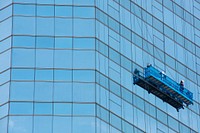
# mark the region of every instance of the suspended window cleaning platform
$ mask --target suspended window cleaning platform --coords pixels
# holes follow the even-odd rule
[[[192,93],[183,86],[183,84],[180,84],[176,82],[167,76],[166,76],[164,72],[161,72],[152,66],[150,65],[149,65],[145,68],[144,69],[144,74],[142,73],[136,69],[135,70],[133,76],[133,83],[143,88],[149,92],[147,93],[151,93],[158,97],[172,106],[177,109],[178,112],[182,107],[184,110],[184,106],[189,106],[187,105],[193,104],[193,93]]]

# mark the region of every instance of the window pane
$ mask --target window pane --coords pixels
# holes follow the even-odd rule
[[[10,99],[16,101],[33,101],[34,87],[34,82],[11,82],[10,95]]]
[[[44,81],[52,81],[53,79],[53,70],[43,69],[45,70],[36,70],[35,79],[35,80]]]
[[[71,102],[72,100],[72,84],[70,83],[54,83],[54,101],[67,102]]]
[[[13,19],[13,34],[29,35],[35,35],[35,18],[33,17],[13,17],[14,21]]]
[[[85,69],[83,68],[91,69],[95,67],[95,52],[93,51],[74,51],[74,62],[73,67],[79,69]]]
[[[55,63],[54,66],[56,68],[72,68],[72,50],[55,50],[54,55],[55,55],[54,60],[55,60],[54,63]]]
[[[12,66],[15,67],[34,67],[35,63],[35,50],[33,49],[13,49],[12,52]]]
[[[86,37],[90,36],[94,36],[95,34],[95,23],[93,19],[74,19],[74,36],[82,36],[82,37],[86,36]]]
[[[53,68],[53,50],[38,49],[37,51],[36,49],[36,67],[43,68]]]
[[[37,0],[37,3],[40,4],[54,4],[54,0]]]
[[[35,103],[34,108],[34,114],[44,114],[42,115],[47,114],[51,115],[52,113],[52,103]]]
[[[55,35],[58,36],[72,36],[72,32],[73,34],[72,29],[72,19],[60,18],[55,18]]]
[[[13,19],[9,18],[8,19],[0,23],[0,31],[4,31],[2,32],[0,32],[0,40],[1,40],[11,35],[11,30],[12,32],[11,28],[12,29],[12,20]],[[15,20],[14,19],[14,24],[13,25],[15,25],[15,24],[19,26],[18,22],[17,24]],[[13,33],[16,29],[16,26],[13,27]],[[21,28],[23,29],[23,25]],[[26,23],[26,22],[27,21],[23,22]]]
[[[18,4],[14,4],[14,15],[23,15],[34,16],[35,14],[35,5],[26,5]]]
[[[90,82],[94,82],[95,80],[95,72],[91,70],[74,70],[73,75],[73,80],[75,81]]]
[[[95,88],[94,84],[84,83],[74,83],[73,88],[73,101],[76,102],[94,102],[95,98]]]
[[[48,35],[53,36],[54,34],[54,19],[52,18],[37,18],[37,35]],[[28,27],[32,27],[30,26],[28,25]]]
[[[71,115],[72,113],[72,104],[70,103],[54,103],[54,114],[57,115]]]
[[[60,117],[54,116],[53,123],[53,133],[62,133],[66,132],[67,133],[71,133],[72,132],[72,128],[71,130],[72,126],[72,118],[70,117],[62,117],[58,116]]]
[[[73,122],[73,132],[76,133],[94,133],[95,131],[95,125],[94,127],[95,119],[92,117],[74,117]]]
[[[55,4],[66,5],[72,5],[72,0],[55,0]]]
[[[49,101],[51,102],[53,98],[53,83],[49,82],[35,82],[35,101]]]
[[[59,81],[72,81],[72,71],[70,70],[54,70],[54,80]]]
[[[32,127],[33,117],[29,116],[19,116],[21,117],[17,116],[10,116],[9,119],[9,128],[8,126],[9,133],[24,133],[25,130],[27,133],[31,133],[32,131]]]
[[[1,105],[8,102],[9,98],[9,83],[7,83],[5,84],[0,86],[0,105]],[[1,75],[0,74],[0,76],[1,76]]]
[[[0,131],[4,133],[7,133],[8,119],[8,117],[6,117],[0,120]]]
[[[83,0],[85,1],[81,0],[74,0],[74,4],[81,5],[94,5],[94,0]]]
[[[0,53],[1,53],[6,50],[10,48],[11,48],[11,40],[12,42],[11,37],[10,37],[8,38],[7,38],[2,41],[0,41],[0,47],[1,45],[0,49]]]
[[[12,80],[34,80],[34,70],[32,69],[12,69],[12,75],[11,73],[12,77]]]
[[[90,7],[74,7],[74,17],[83,18],[94,18],[95,11],[94,8]]]
[[[10,70],[8,70],[2,73],[0,73],[0,78],[1,76],[0,81],[0,85],[1,85],[9,81],[11,77],[10,76]]]
[[[10,61],[11,59],[11,50],[9,50],[1,54],[0,55],[0,61],[1,63],[0,68],[0,72],[1,72],[11,67]]]
[[[37,5],[37,16],[46,16],[44,17],[49,16],[54,16],[54,6],[46,6],[48,5],[43,6]]]
[[[9,109],[9,106],[8,103],[1,106],[0,106],[0,119],[2,119],[4,117],[8,115],[8,109]],[[1,128],[0,128],[0,131],[2,131]],[[1,122],[0,122],[1,123]],[[0,127],[1,127],[1,126]]]
[[[94,49],[95,47],[95,39],[91,38],[74,38],[74,48],[77,49]]]
[[[95,114],[95,105],[93,104],[74,104],[73,107],[73,114],[76,115],[90,115],[94,116]]]
[[[72,47],[72,38],[55,38],[55,48],[61,49],[59,48],[66,49],[71,49]]]
[[[11,5],[7,7],[2,10],[0,10],[0,22],[5,19],[11,16],[12,14],[12,6]]]
[[[35,37],[25,36],[13,36],[13,47],[19,47],[34,48],[35,46]]]
[[[51,133],[52,131],[52,117],[50,116],[35,116],[34,119],[34,127],[33,125],[34,129],[34,133]]]
[[[58,18],[58,16],[65,17],[72,17],[72,7],[70,6],[55,6],[55,14]],[[57,1],[59,0],[55,0]],[[64,4],[64,1],[63,2]]]
[[[50,37],[37,37],[36,42],[36,48],[53,48],[54,46],[54,38]]]
[[[21,114],[25,115],[30,114],[28,115],[33,114],[33,103],[29,102],[31,103],[27,102],[26,103],[24,102],[11,102],[10,105],[10,114],[12,115]]]

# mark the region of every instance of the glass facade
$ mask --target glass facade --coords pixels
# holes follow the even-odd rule
[[[103,0],[0,0],[0,132],[3,133],[180,133],[196,133],[200,132],[200,14],[200,0],[194,0],[185,1],[179,0]],[[183,79],[185,82],[185,87],[194,93],[194,105],[186,107],[178,112],[172,107],[138,86],[133,85],[133,72],[136,68],[141,71],[149,62],[156,68],[166,73],[169,77],[178,82]]]

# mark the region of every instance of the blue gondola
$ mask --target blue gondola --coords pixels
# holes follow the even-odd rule
[[[133,83],[143,88],[148,91],[148,92],[153,94],[169,104],[175,108],[179,111],[179,109],[184,108],[185,105],[188,106],[191,104],[193,104],[193,93],[191,92],[182,85],[176,82],[167,76],[165,73],[158,70],[151,65],[149,65],[145,68],[144,69],[144,74],[143,74],[139,71],[136,68],[133,74]]]

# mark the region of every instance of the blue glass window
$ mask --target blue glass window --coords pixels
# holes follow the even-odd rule
[[[14,4],[14,12],[13,10],[14,15],[23,15],[34,16],[35,14],[35,5],[26,5],[18,4]]]
[[[72,7],[70,6],[55,6],[55,16],[58,17],[58,16],[61,17],[72,17]],[[64,2],[63,1],[63,3],[64,3]]]
[[[121,96],[121,89],[119,85],[111,80],[109,80],[110,82],[109,86],[110,85],[109,89],[112,90],[110,91],[117,95],[120,96]]]
[[[11,16],[12,14],[12,6],[9,6],[7,7],[2,10],[0,10],[0,22],[5,19]]]
[[[95,123],[95,118],[93,117],[74,117],[73,120],[73,132],[76,133],[94,133],[95,131],[95,125],[94,127],[92,123]]]
[[[64,5],[72,5],[73,1],[71,0],[55,0],[55,4]]]
[[[33,125],[34,129],[34,132],[32,133],[51,133],[52,131],[52,116],[35,116],[34,119],[34,127]]]
[[[37,35],[46,35],[53,36],[54,34],[54,18],[37,18]],[[31,25],[32,24],[28,24],[28,25],[28,27],[32,27],[30,26],[29,25]],[[24,24],[23,21],[22,23]]]
[[[33,101],[34,87],[34,82],[11,82],[10,95],[10,99],[16,101]]]
[[[37,6],[37,16],[46,16],[44,17],[49,16],[54,16],[54,6],[50,6],[44,5],[46,6],[38,5]]]
[[[29,35],[35,35],[35,18],[33,17],[13,17],[13,34]],[[9,27],[7,26],[6,26],[7,28]]]
[[[54,4],[54,0],[37,0],[37,3],[40,4]]]
[[[120,118],[117,116],[113,114],[111,114],[110,117],[110,121],[111,125],[112,125],[116,128],[120,129],[121,131],[121,122],[122,122]]]
[[[72,38],[55,38],[55,48],[60,49],[72,49]]]
[[[54,114],[57,115],[71,115],[72,113],[72,104],[70,103],[54,103]]]
[[[1,41],[0,42],[0,47],[1,45],[0,49],[0,53],[4,52],[5,51],[10,48],[11,48],[11,37],[9,37]]]
[[[31,116],[19,116],[21,117],[17,116],[11,116],[9,117],[9,121],[8,126],[9,124],[8,131],[10,133],[20,133],[18,132],[23,133],[25,131],[29,133],[33,132],[32,131],[33,125],[32,127],[33,123],[32,125],[33,121],[33,117]]]
[[[11,115],[21,114],[22,116],[22,114],[25,115],[30,114],[28,115],[33,114],[33,103],[29,102],[31,103],[27,102],[11,102],[10,105],[10,110],[9,108],[10,112]]]
[[[72,81],[72,71],[70,70],[54,70],[54,80],[57,81]]]
[[[60,18],[55,18],[55,35],[58,36],[72,36],[72,19]]]
[[[44,114],[42,115],[47,114],[45,115],[50,114],[48,115],[52,114],[53,110],[52,112],[52,103],[35,103],[34,108],[34,114]]]
[[[20,3],[35,3],[37,1],[35,0],[13,0],[13,2]]]
[[[55,38],[55,48],[60,49],[72,49],[72,38]]]
[[[72,118],[70,117],[66,117],[54,116],[53,123],[53,133],[60,133],[64,132],[71,133],[72,131]]]
[[[2,119],[4,117],[8,115],[8,108],[9,108],[8,103],[1,106],[0,106],[0,119]],[[1,126],[0,126],[0,131],[1,131]],[[0,120],[1,121],[1,120]],[[1,123],[1,122],[0,123]]]
[[[0,55],[0,61],[1,63],[0,68],[0,72],[1,72],[9,68],[11,65],[10,61],[11,57],[11,50],[9,50],[1,54]]]
[[[71,102],[72,100],[72,83],[56,83],[55,81],[54,86],[54,97],[53,95],[54,101],[59,102]]]
[[[53,83],[51,82],[35,82],[35,96],[34,94],[35,98],[35,101],[39,101],[40,103],[40,101],[45,102],[51,102],[53,98]]]
[[[34,48],[35,46],[35,37],[27,36],[13,36],[13,47],[19,47]]]
[[[94,36],[95,34],[95,21],[92,19],[74,19],[74,36],[79,36],[83,37],[87,36],[86,37],[90,36]]]
[[[53,68],[53,50],[38,49],[37,51],[36,49],[36,67],[43,68]]]
[[[12,52],[12,66],[15,67],[34,67],[35,63],[35,50],[33,49],[13,49]]]
[[[73,114],[76,115],[89,115],[94,116],[95,114],[95,105],[93,104],[74,104],[73,107]]]
[[[44,81],[52,81],[53,79],[53,70],[45,69],[38,69],[40,70],[36,70],[35,79],[35,80]]]
[[[59,68],[72,68],[72,50],[55,50],[55,55],[54,60],[55,58],[54,67]]]
[[[94,84],[84,83],[74,83],[73,90],[73,101],[76,102],[94,102],[95,98],[95,88]]]
[[[120,54],[114,50],[110,48],[109,49],[109,58],[115,62],[119,64],[120,64]]]
[[[12,77],[12,80],[34,80],[34,70],[32,69],[12,69],[12,75],[11,73]]]
[[[9,100],[9,83],[7,83],[5,84],[0,86],[0,105],[1,105],[8,102]],[[1,76],[1,75],[0,74],[0,76]]]
[[[73,73],[73,80],[75,81],[90,82],[94,82],[95,80],[95,72],[91,70],[74,70]]]
[[[95,67],[95,52],[93,51],[74,51],[74,58],[73,67],[78,69],[79,67],[79,69],[82,68],[90,69],[91,67],[91,69]]]
[[[12,0],[1,0],[0,6],[0,10],[1,9],[7,6],[12,3]]]
[[[11,30],[12,32],[11,28],[12,30],[12,20],[13,19],[9,18],[8,19],[0,23],[0,31],[4,31],[2,32],[0,32],[0,40],[1,40],[11,35]],[[19,23],[16,22],[14,18],[14,20],[13,24],[14,22],[13,26],[15,24],[17,25],[13,27],[13,31],[15,34],[16,27],[19,26],[20,26]],[[22,26],[21,28],[23,29],[25,27]],[[26,23],[26,22],[27,21],[23,22]]]
[[[36,42],[36,48],[53,48],[54,46],[54,38],[50,37],[37,37]]]
[[[95,11],[93,7],[74,7],[74,17],[83,18],[94,18],[95,16]]]
[[[8,127],[8,117],[4,117],[4,118],[0,120],[0,131],[5,132],[6,133],[8,128],[7,125]]]
[[[93,38],[74,38],[74,48],[77,49],[94,49],[95,47],[95,39]]]
[[[94,0],[83,0],[85,1],[81,0],[74,0],[74,4],[81,5],[94,5]]]

